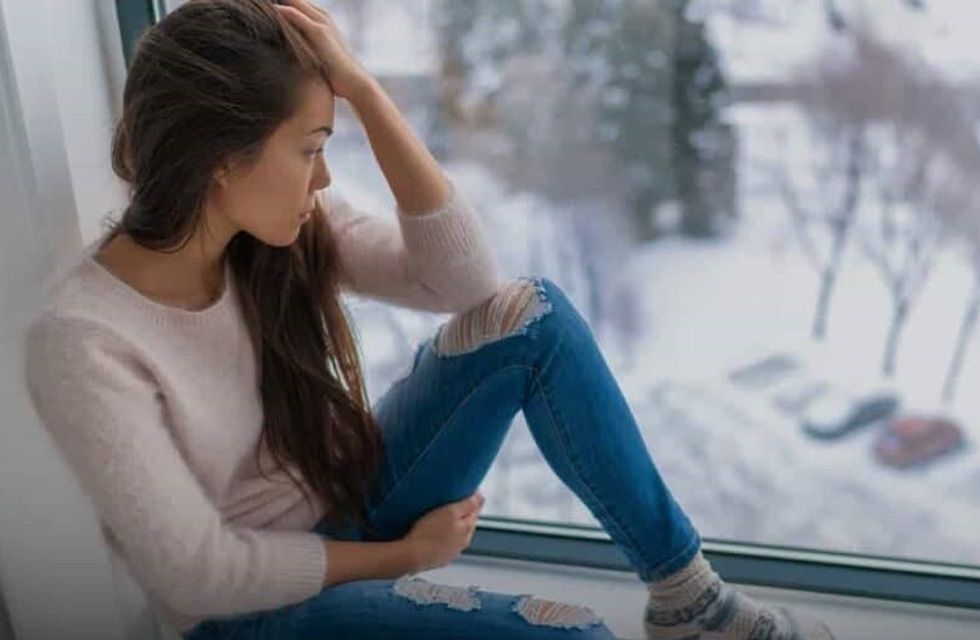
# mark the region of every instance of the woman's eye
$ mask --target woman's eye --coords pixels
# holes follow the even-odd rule
[[[320,148],[310,151],[306,152],[308,156],[313,156],[317,154],[322,153],[324,148],[320,146]]]

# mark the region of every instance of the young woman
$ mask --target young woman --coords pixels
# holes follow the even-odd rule
[[[124,111],[113,142],[113,170],[130,185],[131,200],[124,213],[56,283],[26,335],[26,379],[37,411],[94,504],[107,542],[124,561],[159,613],[187,639],[611,638],[610,629],[588,608],[534,598],[438,585],[412,575],[448,563],[468,547],[483,500],[478,489],[517,411],[522,411],[545,460],[596,516],[650,590],[644,624],[650,638],[831,639],[823,624],[755,603],[721,581],[700,552],[700,537],[659,476],[628,406],[582,318],[554,281],[539,277],[504,278],[472,210],[374,79],[353,57],[328,13],[303,0],[191,0],[150,28],[138,44],[125,87]],[[342,288],[404,306],[454,314],[416,353],[410,373],[394,384],[373,408],[368,406],[355,340],[339,297]],[[359,211],[332,193],[323,148],[333,131],[335,99],[345,99],[356,112],[397,203],[397,225]]]

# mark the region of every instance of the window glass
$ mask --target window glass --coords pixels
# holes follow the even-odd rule
[[[973,523],[980,521],[980,393],[980,353],[974,331],[980,309],[980,97],[974,25],[980,24],[980,6],[958,0],[486,0],[323,0],[365,65],[376,75],[479,213],[506,273],[544,275],[557,282],[587,319],[641,426],[647,446],[678,498],[706,538],[976,565],[980,560]],[[485,514],[552,522],[599,525],[542,460],[520,413],[485,484]],[[408,370],[414,347],[447,318],[351,298],[373,401]],[[357,203],[389,216],[393,202],[357,121],[344,109],[326,152],[336,186]]]

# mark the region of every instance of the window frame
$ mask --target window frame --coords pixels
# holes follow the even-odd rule
[[[764,544],[742,543],[705,538],[701,550],[713,567],[725,580],[734,583],[847,596],[961,608],[980,609],[980,568],[957,564],[920,561]],[[605,531],[588,526],[545,523],[495,516],[479,518],[477,530],[465,554],[633,572],[625,556]]]
[[[158,21],[165,13],[164,0],[115,0],[116,12],[119,25],[125,63],[128,70],[132,54],[139,37],[148,26]]]
[[[907,560],[820,550],[809,550],[772,545],[738,543],[704,538],[702,552],[720,575],[729,582],[778,588],[933,605],[980,609],[980,568],[957,564]],[[481,517],[471,544],[464,554],[614,570],[633,571],[627,560],[605,531],[581,525],[564,525],[489,516]],[[115,0],[127,68],[136,42],[143,30],[160,19],[165,12],[164,0]]]

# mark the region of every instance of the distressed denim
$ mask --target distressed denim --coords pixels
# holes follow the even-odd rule
[[[558,286],[548,278],[526,277],[514,280],[534,289],[525,319],[518,326],[501,334],[478,330],[494,313],[490,308],[471,312],[469,326],[457,315],[455,339],[438,340],[442,332],[449,332],[452,320],[417,348],[410,371],[389,388],[373,409],[385,441],[385,459],[367,508],[378,535],[370,537],[352,525],[344,530],[328,529],[322,521],[313,530],[337,540],[395,540],[405,535],[415,521],[434,508],[473,495],[487,473],[517,412],[521,411],[544,460],[589,509],[625,555],[643,583],[666,577],[686,565],[700,549],[700,536],[661,478],[626,400],[598,348],[590,328]],[[589,608],[547,601],[524,594],[508,594],[435,584],[414,575],[394,580],[358,580],[331,586],[305,601],[273,610],[204,621],[185,636],[190,640],[320,640],[485,639],[614,638],[612,632]]]

